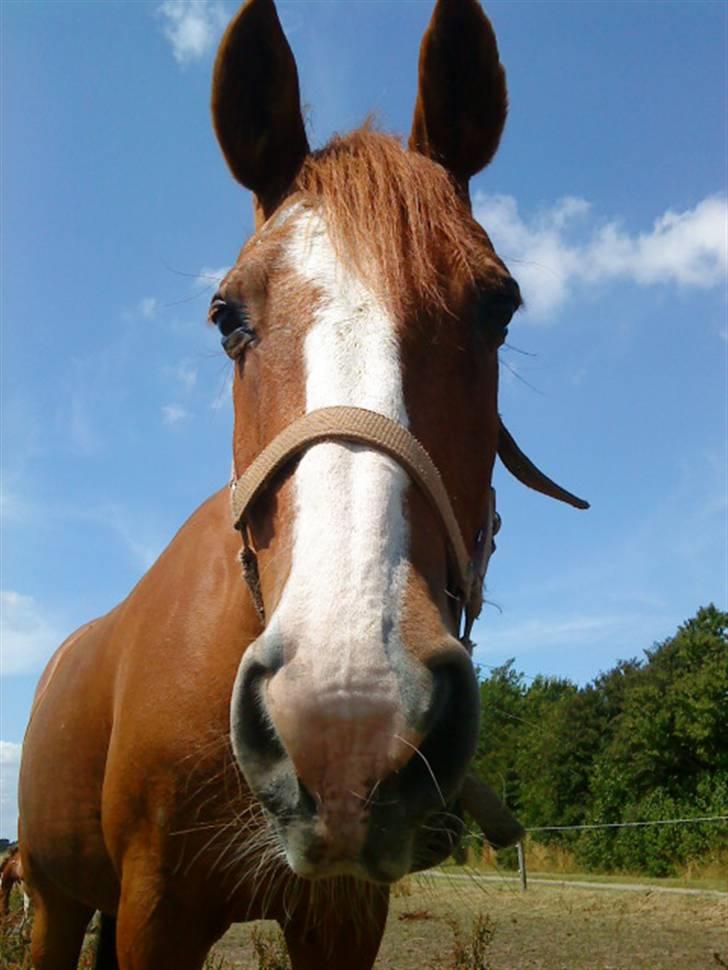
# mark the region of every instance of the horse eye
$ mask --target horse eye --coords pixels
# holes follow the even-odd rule
[[[221,341],[223,348],[232,359],[236,357],[254,340],[255,335],[244,307],[241,303],[223,298],[218,292],[212,299],[208,315],[208,319],[217,327],[221,335]]]
[[[487,326],[491,329],[505,331],[510,323],[517,307],[513,302],[504,299],[500,299],[489,302],[485,308],[485,321]]]
[[[481,308],[481,318],[489,333],[497,343],[499,347],[507,337],[507,329],[513,316],[522,304],[519,287],[515,280],[509,279],[500,290],[489,294],[484,298]]]

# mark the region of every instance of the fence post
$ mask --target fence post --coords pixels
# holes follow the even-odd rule
[[[520,882],[520,888],[523,893],[527,890],[527,874],[525,856],[523,841],[518,841],[517,846],[518,862]]]

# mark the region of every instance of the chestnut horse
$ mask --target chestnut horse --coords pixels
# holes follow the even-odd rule
[[[24,875],[19,846],[15,845],[8,853],[0,864],[0,919],[4,918],[10,914],[10,900],[13,888],[19,887],[23,895],[23,915],[20,925],[21,931],[28,920],[30,901],[24,887]]]
[[[200,970],[211,946],[234,921],[267,917],[281,923],[294,970],[370,970],[375,960],[387,915],[388,887],[405,874],[439,863],[452,851],[462,830],[462,803],[478,808],[467,773],[477,740],[479,695],[467,635],[481,604],[480,591],[496,521],[489,481],[497,451],[517,477],[546,493],[583,507],[530,465],[500,423],[497,406],[498,350],[520,301],[519,288],[470,212],[468,182],[494,156],[506,118],[506,85],[492,28],[476,0],[438,0],[421,49],[419,88],[409,146],[365,128],[311,153],[300,109],[297,70],[271,0],[248,0],[225,32],[215,64],[212,100],[214,128],[234,178],[254,193],[256,229],[212,300],[210,315],[234,364],[234,487],[214,494],[194,513],[129,596],[109,614],[86,625],[61,646],[41,678],[24,744],[20,784],[21,854],[36,911],[31,946],[35,970],[72,970],[92,911],[104,913],[97,967],[143,970]],[[491,798],[494,828],[516,833]]]

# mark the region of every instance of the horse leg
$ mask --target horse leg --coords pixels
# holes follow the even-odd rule
[[[116,948],[119,970],[201,970],[211,947],[227,928],[229,924],[210,919],[202,906],[197,911],[175,902],[172,894],[151,886],[148,878],[127,876],[122,882],[122,893],[116,920]]]
[[[12,888],[12,882],[6,878],[4,879],[0,879],[0,919],[10,914],[10,896]]]
[[[350,906],[337,912],[331,911],[322,919],[310,917],[310,913],[295,914],[283,927],[285,937],[293,970],[370,970],[374,965],[384,931],[388,909],[388,891],[382,887],[380,891],[372,891],[361,904],[361,910],[355,919],[352,914],[357,908],[357,898],[350,900]]]
[[[93,913],[92,909],[60,893],[54,888],[45,883],[41,887],[34,880],[33,889],[34,920],[31,935],[31,956],[35,970],[76,970],[77,965],[87,925]]]

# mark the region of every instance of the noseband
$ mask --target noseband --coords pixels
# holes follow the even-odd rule
[[[456,605],[456,622],[462,644],[472,651],[470,636],[473,624],[481,612],[483,600],[482,589],[500,520],[495,508],[495,491],[491,486],[486,518],[475,537],[469,553],[438,469],[423,446],[403,425],[377,412],[351,406],[336,406],[314,410],[294,420],[258,455],[242,475],[231,484],[231,500],[234,525],[241,533],[243,544],[241,560],[245,577],[261,622],[265,620],[256,553],[251,547],[246,516],[252,503],[280,469],[311,446],[324,441],[342,441],[364,445],[387,454],[402,467],[427,498],[441,521],[446,537],[451,570],[449,593]],[[501,420],[499,426],[498,454],[508,471],[526,486],[579,509],[588,509],[588,503],[559,486],[536,467],[520,449]]]
[[[243,537],[242,564],[261,621],[265,619],[255,553],[250,546],[246,517],[251,504],[281,468],[312,445],[326,441],[341,441],[365,445],[391,457],[404,469],[428,500],[441,521],[447,540],[451,571],[450,594],[457,605],[456,622],[459,630],[463,614],[465,619],[461,640],[468,647],[472,625],[482,609],[482,587],[499,522],[495,507],[495,491],[491,488],[486,519],[473,541],[471,554],[464,540],[448,495],[439,472],[426,450],[407,428],[382,414],[358,407],[337,406],[314,410],[293,421],[258,455],[246,470],[232,485],[232,509],[234,524]]]

